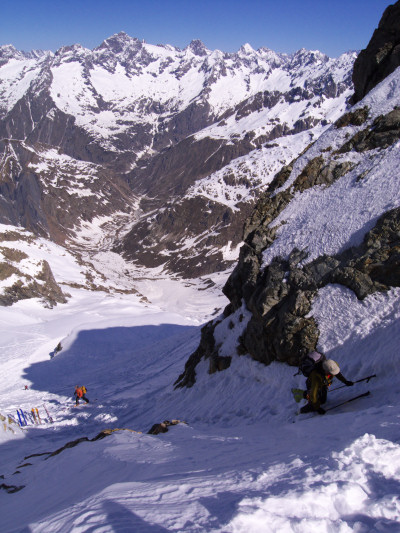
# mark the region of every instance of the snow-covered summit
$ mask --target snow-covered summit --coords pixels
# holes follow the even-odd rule
[[[253,49],[253,48],[249,43],[245,43],[245,44],[241,46],[238,52],[238,55],[248,56],[252,55],[257,52]]]
[[[206,56],[209,52],[209,51],[201,40],[197,39],[193,39],[187,47],[186,50],[188,50],[192,51],[195,55],[200,56]]]

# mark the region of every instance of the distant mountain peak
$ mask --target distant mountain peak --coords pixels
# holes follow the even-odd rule
[[[5,53],[13,53],[17,52],[17,49],[11,44],[0,45],[0,52]]]
[[[252,46],[248,43],[245,43],[245,44],[241,46],[238,53],[241,55],[248,55],[256,53]]]
[[[108,49],[114,53],[117,54],[124,52],[128,48],[134,48],[138,49],[142,47],[142,42],[138,38],[129,36],[128,34],[122,31],[116,34],[115,34],[104,40],[100,46],[94,49],[97,51]]]
[[[293,57],[303,59],[308,58],[316,60],[322,60],[324,61],[328,59],[328,56],[318,50],[310,50],[303,48],[302,48],[293,53]]]
[[[55,56],[64,56],[70,54],[78,54],[86,50],[82,45],[78,44],[74,44],[72,45],[63,46],[58,50],[56,51]]]
[[[20,58],[24,57],[24,54],[19,51],[11,44],[8,44],[0,46],[0,61],[4,62],[14,58]]]
[[[200,39],[196,39],[191,41],[187,48],[189,50],[193,53],[198,56],[206,56],[207,54],[207,49],[203,42]]]
[[[12,44],[8,44],[0,46],[0,62],[3,64],[7,62],[11,59],[40,59],[45,56],[53,55],[53,53],[49,51],[38,50],[34,50],[27,52],[17,50]]]

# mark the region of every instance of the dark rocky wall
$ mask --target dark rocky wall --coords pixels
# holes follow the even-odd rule
[[[29,146],[26,142],[14,140],[0,140],[0,152],[3,156],[0,162],[0,222],[23,227],[37,235],[49,238],[60,244],[64,244],[66,239],[72,235],[74,227],[81,221],[91,221],[94,217],[111,214],[117,211],[130,213],[133,196],[128,184],[116,174],[102,167],[91,167],[92,174],[85,179],[81,175],[81,168],[72,161],[67,165],[54,163],[46,165],[46,172],[35,173],[35,165],[40,164],[40,153],[50,147],[37,143]],[[86,194],[81,195],[79,187],[73,188],[74,179],[85,189]]]
[[[361,100],[367,93],[396,69],[400,64],[400,0],[393,4],[388,6],[383,15],[379,24],[366,48],[360,52],[354,64],[353,77],[353,82],[355,91],[351,102],[354,104]]]

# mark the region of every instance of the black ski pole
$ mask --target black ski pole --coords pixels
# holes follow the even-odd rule
[[[362,397],[368,396],[370,393],[370,391],[368,391],[364,393],[350,399],[342,402],[332,407],[328,408],[325,410],[326,412],[334,409],[338,407],[351,402]]]
[[[373,374],[373,375],[368,376],[357,380],[352,383],[358,383],[364,381],[369,382],[369,380],[377,376],[375,375],[377,374]],[[337,387],[329,391],[332,392],[338,390],[347,386],[348,385],[344,385]]]

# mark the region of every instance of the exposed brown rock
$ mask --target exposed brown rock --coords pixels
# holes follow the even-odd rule
[[[353,150],[357,152],[362,152],[378,148],[384,149],[395,143],[400,137],[400,108],[396,108],[386,115],[377,117],[374,121],[371,126],[358,132],[337,151],[337,153],[346,153]]]
[[[58,303],[66,303],[67,299],[66,296],[56,282],[50,267],[47,261],[42,261],[42,269],[36,279],[19,271],[16,267],[7,263],[0,264],[0,276],[8,277],[12,274],[16,274],[19,278],[13,285],[6,287],[0,297],[0,306],[9,306],[18,301],[23,299],[36,298],[41,298],[47,307],[52,307]]]
[[[368,106],[364,106],[364,107],[344,114],[335,122],[335,126],[338,128],[349,126],[359,126],[363,124],[368,118],[369,110]]]
[[[146,433],[155,435],[168,432],[168,427],[179,424],[182,421],[178,420],[174,420],[170,421],[166,420],[161,423],[157,423],[153,425],[149,431]]]
[[[293,190],[302,192],[316,185],[330,185],[353,168],[354,168],[354,164],[347,162],[337,163],[331,160],[327,165],[321,155],[309,162],[299,176],[298,176],[293,185]]]

